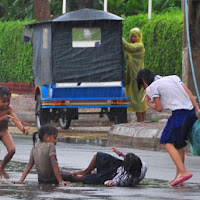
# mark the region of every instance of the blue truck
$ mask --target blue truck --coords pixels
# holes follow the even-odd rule
[[[56,18],[45,21],[40,21],[26,25],[26,29],[30,30],[33,49],[33,76],[34,78],[36,107],[35,111],[37,128],[51,121],[59,122],[61,128],[66,129],[71,125],[71,120],[79,118],[81,108],[99,108],[99,115],[106,114],[109,120],[113,120],[116,123],[127,123],[127,108],[130,104],[130,98],[125,96],[124,87],[124,78],[125,68],[124,57],[122,47],[122,22],[124,19],[113,14],[99,10],[91,9],[81,9],[64,14]]]

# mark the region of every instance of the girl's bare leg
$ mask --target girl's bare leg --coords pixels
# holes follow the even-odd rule
[[[73,178],[77,181],[81,181],[86,175],[91,174],[91,173],[96,167],[96,154],[95,154],[90,162],[90,163],[86,169],[84,170],[74,171],[72,172]]]
[[[183,163],[184,164],[185,157],[184,150],[183,149],[179,149],[177,150],[180,156]],[[177,170],[176,176],[175,179],[177,177],[180,172]]]
[[[4,169],[6,165],[12,158],[15,152],[15,146],[12,138],[9,132],[7,131],[3,134],[2,139],[2,141],[5,146],[6,147],[8,152],[2,161],[0,165],[0,172],[6,180],[7,178],[8,180],[9,176],[5,171]]]
[[[184,163],[185,157],[184,150],[183,149],[179,149],[177,150],[183,163]],[[180,172],[179,173],[178,168],[176,168],[176,174],[174,179],[169,182],[173,182],[179,174]]]
[[[137,122],[142,122],[146,120],[146,111],[144,112],[136,112]]]
[[[178,149],[178,152],[180,156],[183,163],[184,163],[185,159],[185,156],[183,148],[182,149]]]
[[[165,149],[166,149],[173,161],[176,166],[177,170],[176,176],[179,175],[183,176],[189,174],[189,170],[188,172],[184,165],[184,153],[183,149],[181,150],[182,149],[177,150],[174,146],[173,144],[167,143],[168,144],[164,144]]]

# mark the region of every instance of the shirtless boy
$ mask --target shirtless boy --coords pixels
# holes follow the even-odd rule
[[[25,134],[27,135],[28,134],[28,130],[24,128],[20,121],[17,117],[11,105],[10,104],[11,93],[9,89],[8,88],[4,86],[0,86],[0,139],[3,143],[7,149],[8,152],[0,164],[0,176],[2,176],[6,179],[10,178],[9,177],[9,176],[5,171],[4,169],[6,165],[12,158],[15,152],[15,146],[12,137],[9,132],[8,129],[8,124],[9,118],[12,118],[15,124],[18,128],[20,130]]]

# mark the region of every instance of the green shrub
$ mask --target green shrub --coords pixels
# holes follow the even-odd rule
[[[153,14],[151,20],[148,20],[147,14],[139,14],[141,15],[127,17],[126,21],[123,22],[123,34],[126,39],[128,39],[128,35],[131,28],[136,27],[136,26],[140,28],[143,34],[143,42],[146,50],[145,57],[145,67],[153,71],[154,73],[162,75],[168,75],[175,74],[181,77],[182,75],[182,45],[183,23],[183,15],[181,11],[176,10],[169,13],[165,13],[157,15]]]
[[[25,22],[14,21],[10,22],[1,22],[0,25],[0,72],[1,70],[0,82],[6,82],[10,81],[17,82],[24,82],[31,83],[33,79],[32,70],[32,47],[30,43],[25,45],[23,41],[23,31],[24,25],[28,23],[29,22]]]

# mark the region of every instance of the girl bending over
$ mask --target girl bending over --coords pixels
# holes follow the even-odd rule
[[[166,150],[169,154],[171,158],[176,166],[176,174],[174,179],[169,182],[171,186],[177,186],[189,179],[193,176],[186,168],[184,164],[185,157],[184,151],[184,147],[187,145],[186,140],[188,139],[188,135],[194,123],[198,118],[200,119],[199,105],[197,103],[192,93],[185,85],[178,76],[174,75],[162,77],[154,74],[154,73],[147,69],[142,69],[137,73],[136,80],[138,84],[138,88],[144,88],[146,92],[144,98],[148,106],[157,111],[160,112],[163,110],[171,110],[173,115],[169,118],[160,138],[160,143],[163,144]]]

